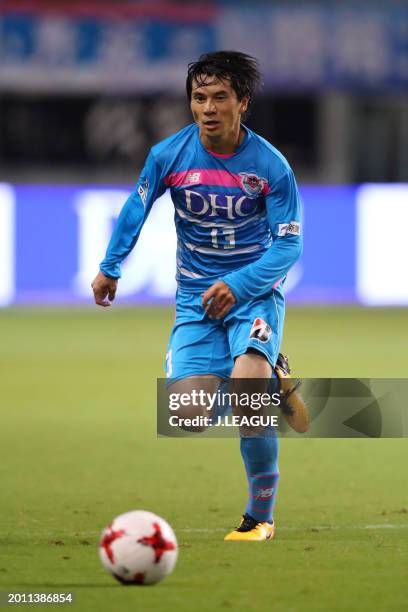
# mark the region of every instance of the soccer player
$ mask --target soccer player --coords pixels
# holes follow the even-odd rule
[[[166,356],[166,375],[170,379],[172,392],[187,392],[199,379],[202,388],[214,392],[224,379],[271,379],[279,355],[285,312],[283,285],[288,271],[298,258],[302,248],[299,197],[294,175],[286,159],[273,146],[242,123],[261,81],[257,60],[247,55],[233,51],[219,51],[203,55],[188,67],[186,86],[194,123],[152,147],[135,189],[122,209],[98,274],[92,283],[96,303],[104,307],[109,306],[116,293],[121,263],[135,245],[143,225],[156,199],[170,188],[178,240],[176,317]],[[239,527],[226,536],[225,540],[256,541],[271,539],[274,535],[273,510],[279,474],[277,439],[274,435],[241,435],[240,445],[249,485],[249,499]]]

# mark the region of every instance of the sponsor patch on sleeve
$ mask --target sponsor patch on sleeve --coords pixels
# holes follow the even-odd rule
[[[284,236],[288,234],[295,235],[299,236],[301,234],[300,223],[295,221],[291,221],[290,223],[279,224],[278,227],[278,236]]]
[[[149,183],[147,179],[146,178],[143,185],[139,185],[138,189],[138,193],[141,199],[144,206],[145,208],[146,204],[147,196],[149,185]]]

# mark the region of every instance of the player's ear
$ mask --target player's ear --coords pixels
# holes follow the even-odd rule
[[[248,97],[244,97],[241,101],[241,114],[243,114],[247,112],[249,103],[249,99]]]

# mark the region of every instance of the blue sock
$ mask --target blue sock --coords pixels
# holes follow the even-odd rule
[[[279,393],[280,387],[280,380],[274,368],[272,375],[269,382],[268,391],[269,394],[272,395],[275,393]]]
[[[260,522],[268,521],[272,523],[273,517],[273,510],[279,477],[278,464],[278,439],[274,433],[270,435],[262,437],[241,437],[240,446],[247,474],[249,489],[249,497],[245,512]]]

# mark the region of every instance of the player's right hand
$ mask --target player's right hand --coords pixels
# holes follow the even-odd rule
[[[217,319],[224,318],[231,308],[236,302],[235,296],[227,284],[220,280],[216,282],[202,294],[202,304],[206,313],[210,318]]]
[[[101,272],[99,272],[93,281],[91,285],[94,295],[95,303],[103,307],[109,307],[111,303],[115,298],[118,283],[118,279],[110,278],[106,276]]]

